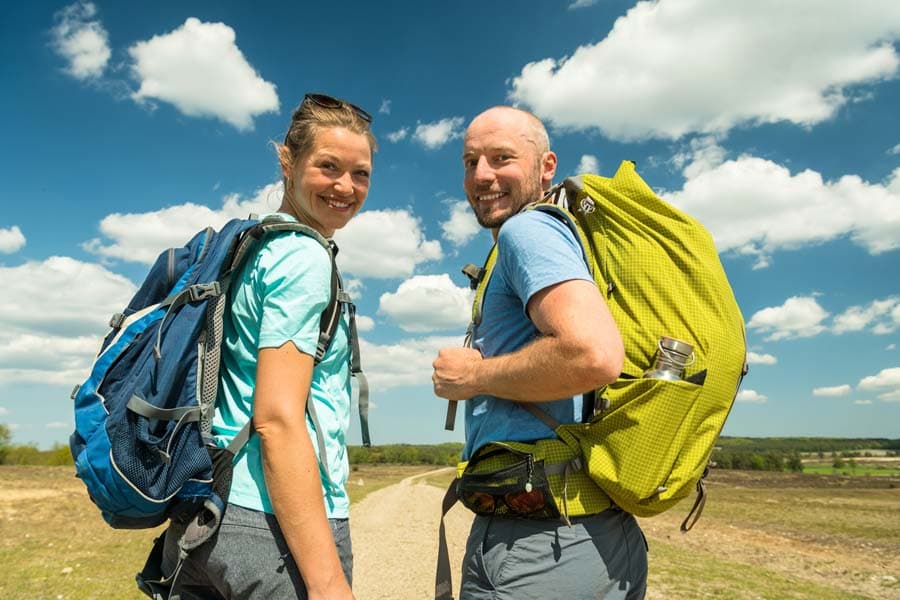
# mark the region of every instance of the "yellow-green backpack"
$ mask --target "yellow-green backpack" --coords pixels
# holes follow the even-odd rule
[[[579,466],[615,505],[642,518],[661,513],[697,490],[699,503],[705,499],[702,484],[712,450],[732,406],[746,366],[744,321],[710,235],[699,222],[660,199],[635,171],[633,162],[623,161],[612,179],[590,174],[567,179],[548,194],[549,201],[529,208],[549,212],[568,223],[580,238],[592,275],[605,297],[622,336],[625,349],[624,371],[617,381],[594,392],[595,413],[588,423],[565,425],[556,424],[534,404],[521,404],[555,429],[560,439],[528,444],[512,442],[493,444],[481,449],[473,459],[495,451],[492,459],[460,464],[460,475],[475,462],[479,463],[469,471],[485,471],[506,462],[495,453],[499,445],[515,452],[530,452],[545,463],[554,495],[562,506],[574,506],[574,514],[588,512],[598,501],[572,483]],[[694,348],[681,380],[673,381],[641,377],[654,364],[662,336],[682,340]],[[480,322],[482,301],[493,267],[495,248],[482,271],[473,308],[473,322]],[[575,468],[563,469],[552,465],[571,461]]]

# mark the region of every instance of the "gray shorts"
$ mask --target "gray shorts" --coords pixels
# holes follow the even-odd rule
[[[229,504],[219,530],[211,540],[192,551],[186,560],[173,586],[171,600],[216,600],[237,598],[246,599],[308,598],[305,586],[274,515]],[[348,519],[329,519],[343,570],[348,582],[352,584],[352,551]],[[166,533],[165,548],[163,558],[163,573],[172,573],[178,556],[177,542],[183,531],[174,523]]]
[[[476,516],[468,540],[462,568],[461,600],[542,600],[555,599],[578,600],[639,600],[645,597],[647,572],[647,546],[642,532],[633,516],[619,510],[611,509],[596,515],[572,519],[571,528],[557,520],[533,520]]]

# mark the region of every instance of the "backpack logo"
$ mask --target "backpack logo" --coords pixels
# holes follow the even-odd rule
[[[588,214],[594,212],[595,208],[595,203],[590,196],[585,196],[580,203],[580,208],[583,213]]]

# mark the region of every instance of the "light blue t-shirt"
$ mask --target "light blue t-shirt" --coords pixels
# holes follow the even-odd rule
[[[222,370],[212,430],[219,445],[226,446],[252,416],[258,349],[279,347],[291,341],[302,352],[314,356],[319,334],[320,317],[330,298],[331,264],[327,251],[315,240],[301,233],[278,233],[268,239],[256,255],[249,258],[232,283],[229,311],[225,313]],[[348,518],[349,502],[345,487],[349,471],[346,444],[350,415],[350,396],[348,330],[347,316],[342,311],[341,320],[325,358],[313,370],[311,394],[324,435],[329,473],[322,479],[331,483],[322,487],[328,518]],[[263,474],[259,436],[252,435],[235,460],[229,502],[247,508],[273,513]],[[316,433],[307,413],[306,424],[317,455]],[[320,459],[320,474],[324,470]]]
[[[533,340],[541,334],[528,317],[526,310],[529,299],[540,291],[561,282],[578,279],[593,281],[584,259],[580,244],[566,224],[546,213],[532,210],[515,215],[502,225],[497,240],[497,260],[484,297],[482,322],[473,331],[473,347],[487,357],[512,353]],[[492,441],[532,441],[556,436],[551,429],[523,408],[510,401],[487,395],[480,395],[466,401],[466,442],[462,460],[467,460],[475,450]],[[561,423],[581,422],[582,398],[578,396],[542,403],[538,405]]]

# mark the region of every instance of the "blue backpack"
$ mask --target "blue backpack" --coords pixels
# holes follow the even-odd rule
[[[299,232],[318,240],[330,253],[332,265],[331,301],[322,316],[316,363],[324,356],[339,321],[342,303],[348,307],[352,356],[351,372],[359,382],[359,409],[364,445],[369,445],[367,417],[368,387],[360,369],[354,306],[343,290],[334,259],[336,249],[324,237],[305,225],[283,220],[276,215],[263,219],[230,220],[218,233],[210,227],[196,234],[184,247],[163,251],[125,311],[114,316],[88,379],[73,392],[76,428],[69,441],[77,472],[107,523],[115,528],[151,528],[171,518],[197,522],[187,546],[196,547],[216,531],[230,487],[232,460],[252,432],[249,422],[227,449],[217,448],[210,432],[218,384],[223,321],[231,278],[272,232]],[[306,406],[317,432],[320,461],[325,461],[324,443],[312,400]]]

